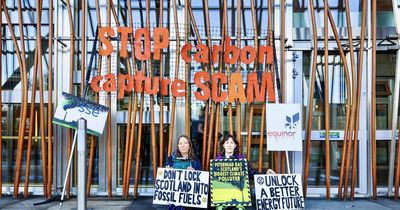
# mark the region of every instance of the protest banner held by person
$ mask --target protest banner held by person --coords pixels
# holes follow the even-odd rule
[[[176,151],[170,156],[167,158],[165,166],[168,168],[180,169],[195,170],[201,170],[201,164],[199,158],[196,157],[195,152],[193,148],[192,142],[190,140],[186,135],[181,135],[178,139]],[[184,210],[185,208],[181,206],[176,206],[171,204],[169,207],[169,210]]]
[[[216,158],[217,160],[226,159],[246,159],[239,152],[238,143],[234,136],[232,135],[225,135],[220,143],[220,151]],[[250,163],[248,159],[247,169],[248,171],[249,180],[253,180],[255,174],[257,173],[252,166],[251,161]],[[217,207],[217,210],[222,210],[228,207],[226,206],[222,205]],[[272,169],[268,169],[266,173],[267,174],[276,174]],[[245,207],[243,206],[235,206],[239,209],[245,209]]]

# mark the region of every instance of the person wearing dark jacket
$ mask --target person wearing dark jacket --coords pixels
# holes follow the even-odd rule
[[[167,158],[165,166],[168,168],[180,169],[193,170],[201,170],[201,166],[200,161],[196,156],[193,147],[192,143],[188,137],[184,135],[183,135],[178,138],[177,147],[176,151],[170,156]],[[176,206],[171,204],[170,206],[169,204],[169,210],[182,210],[185,208],[181,206]]]
[[[220,152],[217,156],[216,158],[217,160],[224,159],[243,159],[244,157],[240,154],[239,153],[238,143],[234,136],[232,135],[226,135],[220,143]],[[249,180],[253,179],[255,174],[257,173],[252,166],[251,162],[248,162],[248,170]],[[266,174],[275,174],[274,170],[268,169]],[[219,206],[218,205],[217,210],[221,210],[227,207],[225,206]],[[244,209],[244,206],[237,206],[238,209]]]
[[[176,169],[200,170],[201,170],[201,166],[200,161],[196,156],[193,147],[192,143],[186,135],[183,135],[178,138],[177,147],[176,151],[170,156],[167,158],[165,166],[168,167]]]

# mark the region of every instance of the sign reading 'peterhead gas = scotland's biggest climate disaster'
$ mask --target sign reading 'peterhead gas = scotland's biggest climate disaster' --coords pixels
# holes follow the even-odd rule
[[[302,137],[300,105],[298,104],[266,104],[267,115],[266,119],[267,131],[267,151],[302,151]]]
[[[163,168],[158,168],[157,172],[157,176],[154,189],[153,200],[153,204],[167,205],[171,204],[179,206],[202,208],[207,208],[208,201],[209,187],[209,172],[194,170],[186,170]]]
[[[301,179],[301,174],[281,174],[279,175],[256,175],[254,176],[256,196],[256,202],[257,210],[289,209],[301,209],[305,208],[304,201]]]
[[[88,100],[71,95],[67,93],[62,93],[62,96],[53,118],[53,123],[58,124],[62,126],[70,128],[77,129],[77,121],[81,118],[87,119],[87,125],[88,133],[93,135],[100,136],[103,132],[104,127],[108,114],[108,107],[94,103]]]

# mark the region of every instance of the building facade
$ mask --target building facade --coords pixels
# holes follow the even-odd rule
[[[211,131],[212,136],[232,132],[242,139],[242,150],[258,170],[260,158],[260,143],[263,121],[263,107],[267,101],[260,103],[229,104],[225,101],[214,107],[211,102],[197,100],[195,96],[198,87],[194,83],[194,73],[204,70],[230,72],[240,72],[245,84],[249,72],[261,73],[265,69],[274,73],[274,88],[277,102],[296,103],[301,104],[305,146],[302,152],[288,152],[289,164],[293,173],[308,173],[308,196],[326,196],[326,154],[330,156],[330,197],[337,196],[339,187],[343,147],[346,137],[346,118],[349,94],[346,89],[357,86],[348,84],[344,62],[351,66],[350,44],[354,49],[355,66],[359,65],[359,56],[363,54],[361,77],[355,76],[361,82],[359,111],[358,150],[356,165],[349,171],[356,170],[355,193],[357,197],[373,196],[375,176],[378,195],[387,195],[388,189],[392,138],[397,140],[397,132],[391,131],[397,121],[396,73],[399,69],[398,17],[397,12],[400,2],[388,0],[379,1],[376,12],[376,56],[373,52],[373,9],[371,0],[366,1],[366,13],[365,36],[361,36],[362,27],[363,1],[329,1],[329,6],[335,26],[329,25],[327,46],[324,42],[324,0],[310,1],[314,3],[315,24],[311,22],[309,1],[292,0],[248,1],[102,1],[53,1],[52,16],[49,1],[7,0],[2,7],[1,89],[2,123],[2,194],[14,194],[16,178],[20,173],[19,193],[24,192],[27,162],[30,158],[28,194],[45,194],[43,184],[45,175],[53,195],[63,183],[67,165],[72,131],[57,125],[52,125],[49,120],[57,106],[63,91],[82,96],[87,86],[86,98],[108,106],[110,110],[109,121],[102,136],[89,138],[87,148],[91,161],[91,195],[122,195],[126,178],[127,141],[133,133],[133,149],[129,191],[133,194],[136,180],[139,195],[152,195],[154,164],[160,166],[168,152],[167,146],[170,140],[173,148],[176,138],[182,134],[196,135],[198,122],[205,123],[202,113],[207,107],[208,119],[215,115],[217,132]],[[116,91],[95,93],[89,86],[92,78],[97,75],[114,74],[130,74],[138,70],[146,71],[149,76],[185,80],[188,94],[184,97],[137,95],[138,100],[134,100],[134,94],[125,94],[123,99],[118,99]],[[247,46],[268,45],[274,47],[273,66],[263,63],[237,64],[221,67],[221,62],[213,65],[196,62],[185,63],[180,50],[184,43],[214,45],[222,43],[228,36],[234,45],[240,43],[239,49]],[[150,46],[154,52],[154,28],[163,27],[169,30],[169,46],[161,52],[161,60],[153,59],[147,62],[132,59],[133,45],[128,44],[128,59],[121,57],[121,36],[111,39],[113,51],[109,57],[99,55],[100,41],[97,35],[100,27],[111,26],[117,33],[117,28],[131,25],[133,30],[149,27],[151,40]],[[281,172],[283,157],[266,151],[262,150],[263,171],[271,167]],[[326,151],[324,97],[328,93],[330,116],[329,152]],[[311,132],[307,135],[307,118],[310,92],[312,92]],[[325,91],[325,48],[328,48],[328,75],[329,89]],[[76,164],[72,163],[71,192],[76,193]],[[313,50],[317,50],[315,82],[311,84],[313,60]],[[352,33],[351,44],[348,30],[346,6],[349,10]],[[372,175],[373,158],[372,149],[376,151],[376,175]],[[342,59],[335,37],[339,38],[346,60]],[[372,113],[376,113],[376,134],[370,120]],[[21,129],[21,112],[27,112],[24,129]],[[25,52],[23,65],[17,61],[23,47]],[[306,136],[310,136],[310,154],[306,154]],[[372,74],[373,56],[376,58],[376,75]],[[132,120],[134,113],[134,103],[138,104],[136,120]],[[31,112],[33,92],[36,92],[35,103]],[[309,167],[305,168],[305,158],[309,156]],[[41,63],[36,57],[41,47]],[[317,46],[313,46],[313,33],[316,37]],[[373,147],[373,135],[376,135],[376,146]],[[365,43],[363,48],[359,47],[362,38]],[[376,98],[372,93],[376,82]],[[154,128],[151,123],[154,109]],[[232,129],[229,123],[232,110]],[[283,16],[281,2],[285,2]],[[211,106],[218,110],[211,114]],[[228,86],[221,85],[222,90],[226,90]],[[193,46],[191,54],[197,52]],[[53,65],[49,72],[49,61]],[[53,131],[49,139],[49,128]],[[49,166],[50,155],[53,163]],[[135,166],[139,163],[138,174]],[[161,145],[161,135],[165,143]],[[339,33],[334,34],[332,27]],[[30,140],[32,148],[28,150]],[[45,151],[48,155],[42,158]]]

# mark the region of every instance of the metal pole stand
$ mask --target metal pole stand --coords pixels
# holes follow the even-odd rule
[[[77,146],[78,162],[78,180],[77,184],[78,190],[77,195],[78,205],[77,209],[80,210],[86,210],[87,206],[86,197],[86,149],[86,143],[87,123],[85,119],[81,118],[78,122],[78,142]]]

